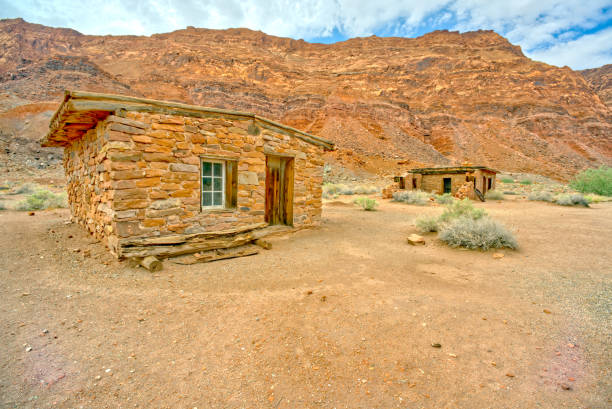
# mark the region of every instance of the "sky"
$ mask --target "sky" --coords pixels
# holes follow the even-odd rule
[[[82,33],[95,35],[118,34],[148,35],[172,31],[191,26],[216,29],[244,27],[274,35],[315,42],[330,43],[369,35],[416,37],[435,30],[445,29],[455,31],[494,30],[522,48],[524,53],[530,58],[559,66],[568,66],[574,69],[592,68],[612,63],[612,0],[353,0],[91,0],[0,0],[0,18],[22,18],[27,21],[57,27],[70,27]]]

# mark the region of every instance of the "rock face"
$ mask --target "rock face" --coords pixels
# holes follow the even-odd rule
[[[600,97],[603,102],[610,108],[612,108],[612,63],[598,68],[579,71],[585,78],[591,87]]]
[[[0,105],[7,116],[17,105],[59,100],[61,88],[110,92],[253,112],[336,142],[339,151],[327,154],[326,160],[361,167],[380,173],[427,165],[448,165],[467,161],[504,170],[534,172],[565,180],[581,168],[612,162],[612,113],[582,75],[566,67],[560,68],[527,59],[519,48],[491,30],[465,33],[434,32],[415,39],[368,37],[327,45],[276,37],[245,29],[213,30],[192,28],[148,37],[126,36],[86,36],[72,30],[45,27],[18,20],[0,20]],[[4,128],[4,134],[18,138],[19,132],[12,128]]]

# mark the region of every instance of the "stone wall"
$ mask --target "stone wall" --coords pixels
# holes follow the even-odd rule
[[[67,191],[69,203],[73,220],[82,225],[95,237],[110,247],[113,245],[109,241],[113,234],[113,213],[111,199],[113,194],[108,189],[108,168],[103,164],[106,153],[106,143],[104,137],[104,127],[100,126],[87,132],[82,138],[71,145],[64,150],[63,163],[67,178]]]
[[[193,234],[242,228],[264,222],[265,216],[265,192],[266,154],[276,154],[294,157],[293,224],[297,227],[319,224],[321,216],[321,190],[323,170],[322,148],[250,118],[212,116],[203,118],[130,112],[126,112],[123,117],[111,116],[97,125],[82,142],[78,142],[66,149],[66,169],[69,179],[69,195],[73,216],[108,244],[111,250],[120,257],[122,243],[135,237],[150,237],[181,234]],[[200,166],[202,157],[237,161],[237,206],[233,209],[201,210]]]
[[[476,180],[476,188],[485,194],[488,189],[484,189],[483,182],[483,176],[492,179],[492,185],[490,190],[494,190],[496,185],[496,180],[495,173],[480,168],[472,173],[424,174],[406,174],[406,189],[414,191],[412,179],[416,179],[416,189],[439,194],[443,194],[443,178],[451,178],[451,194],[455,195],[461,187],[465,185],[469,177],[469,182],[473,183],[474,177]],[[472,188],[467,197],[474,199],[476,198]]]

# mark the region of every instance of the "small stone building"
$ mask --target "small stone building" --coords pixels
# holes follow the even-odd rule
[[[49,133],[43,138],[42,147],[64,147],[64,161],[69,202],[73,219],[85,227],[118,257],[170,256],[211,249],[237,246],[253,240],[256,232],[270,225],[311,226],[320,223],[322,206],[323,151],[334,149],[332,142],[249,113],[123,96],[73,91],[67,91],[63,101],[51,120]]]
[[[496,175],[497,171],[483,166],[458,166],[454,167],[420,168],[409,170],[406,176],[397,178],[396,182],[398,183],[400,189],[415,190],[420,190],[440,194],[449,193],[454,196],[466,197],[471,199],[482,198],[487,191],[495,189],[496,183]]]

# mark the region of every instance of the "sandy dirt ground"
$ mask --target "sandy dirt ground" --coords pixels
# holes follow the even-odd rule
[[[154,274],[115,260],[77,225],[67,224],[68,212],[0,213],[0,408],[527,408],[612,408],[612,203],[597,204],[588,209],[516,200],[478,205],[515,231],[521,248],[495,260],[490,252],[450,249],[428,234],[426,246],[413,247],[405,243],[417,215],[441,213],[441,208],[414,206],[383,201],[378,212],[367,212],[339,202],[326,203],[322,227],[273,239],[273,249],[251,257],[187,266],[165,263],[163,271]]]

